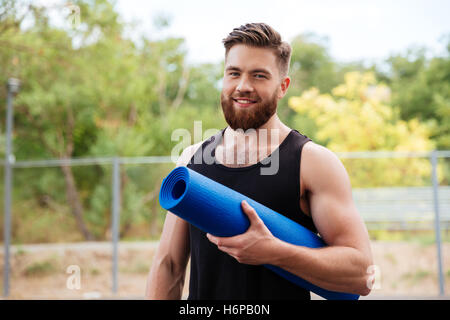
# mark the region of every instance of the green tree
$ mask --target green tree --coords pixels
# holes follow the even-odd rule
[[[433,149],[434,143],[429,139],[430,133],[430,125],[414,119],[407,121],[401,120],[398,109],[390,107],[390,91],[387,86],[377,82],[373,73],[366,73],[352,72],[345,75],[345,83],[334,88],[331,94],[321,94],[318,89],[314,88],[304,92],[300,97],[292,97],[289,102],[291,108],[301,114],[305,113],[316,122],[316,132],[308,133],[313,139],[335,152],[364,151],[376,151],[380,150],[395,151],[425,151]],[[429,180],[430,164],[428,160],[418,159],[375,159],[371,161],[360,161],[345,159],[344,163],[351,174],[352,184],[357,187],[412,185],[420,185]]]
[[[219,128],[224,124],[215,116],[219,108],[217,82],[221,75],[217,73],[220,66],[207,65],[191,66],[186,63],[184,40],[179,38],[153,40],[143,37],[139,45],[124,37],[125,26],[111,2],[104,0],[74,2],[81,11],[80,25],[74,27],[70,24],[55,25],[50,18],[49,7],[30,5],[26,11],[29,19],[26,28],[21,25],[23,18],[18,16],[17,3],[13,1],[2,2],[0,33],[0,79],[4,84],[8,77],[13,76],[22,80],[22,88],[15,104],[15,124],[14,149],[17,160],[101,156],[126,156],[168,155],[176,142],[170,140],[171,132],[177,128],[191,128],[194,120],[205,120],[204,128]],[[111,168],[106,166],[82,167],[60,166],[65,180],[61,181],[54,170],[20,172],[15,177],[15,183],[22,199],[36,198],[36,203],[43,204],[66,201],[81,233],[86,239],[103,238],[110,227],[110,190]],[[167,170],[128,166],[122,168],[122,196],[121,233],[126,234],[132,224],[147,218],[156,218],[148,212],[155,209],[155,194],[160,176]],[[5,102],[6,92],[1,88],[0,101]],[[3,113],[0,120],[4,123]]]
[[[378,77],[387,83],[392,89],[392,105],[399,107],[401,117],[406,120],[414,118],[418,118],[421,121],[432,121],[434,125],[431,134],[431,138],[436,141],[436,148],[443,150],[450,150],[450,36],[441,38],[447,41],[447,52],[440,56],[435,56],[431,58],[427,58],[427,49],[423,47],[409,48],[405,54],[400,54],[392,56],[387,60],[387,72],[378,72]]]
[[[344,63],[339,63],[332,58],[329,52],[329,39],[310,32],[308,33],[303,33],[295,37],[291,42],[292,51],[289,75],[291,79],[291,83],[285,98],[279,102],[279,110],[280,118],[290,126],[302,130],[306,129],[308,131],[314,130],[315,126],[314,121],[306,115],[296,114],[288,105],[289,98],[295,96],[299,96],[305,91],[313,87],[317,88],[323,93],[330,93],[333,88],[344,81],[344,75],[350,71],[367,71],[362,62]]]

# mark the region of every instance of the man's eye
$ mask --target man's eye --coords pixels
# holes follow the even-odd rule
[[[255,77],[258,78],[267,78],[265,75],[261,74],[256,74]]]
[[[232,76],[239,76],[239,73],[237,72],[230,72],[229,75]]]

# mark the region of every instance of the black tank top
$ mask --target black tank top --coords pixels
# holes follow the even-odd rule
[[[311,218],[302,212],[300,205],[300,162],[303,145],[311,139],[295,130],[291,130],[278,148],[279,163],[278,172],[272,175],[260,175],[260,169],[264,167],[271,167],[264,160],[246,167],[231,168],[215,161],[215,149],[223,137],[224,128],[219,133],[206,140],[193,156],[187,167],[211,179],[239,192],[279,213],[284,215],[316,233],[316,229]],[[221,300],[246,299],[310,299],[310,292],[288,281],[261,265],[248,265],[237,262],[234,258],[223,252],[207,239],[206,233],[190,224],[191,269],[188,300],[201,299],[217,299]],[[214,163],[202,161],[199,164],[198,157],[203,155],[202,150],[208,150],[214,159]]]

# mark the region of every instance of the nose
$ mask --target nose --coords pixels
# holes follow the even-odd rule
[[[244,76],[242,76],[240,80],[236,89],[239,92],[253,92],[253,86],[252,86],[250,81],[249,81],[248,77]]]

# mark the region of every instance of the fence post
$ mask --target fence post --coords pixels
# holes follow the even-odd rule
[[[4,274],[3,293],[4,297],[8,297],[9,295],[10,261],[9,263],[10,253],[11,223],[11,203],[13,168],[13,164],[15,160],[12,150],[13,113],[13,103],[14,95],[18,93],[20,85],[19,79],[9,78],[7,84],[8,93],[7,97],[6,132],[6,140],[4,172],[4,248]]]
[[[437,151],[435,150],[431,152],[432,175],[433,197],[435,217],[435,234],[437,250],[438,267],[439,285],[439,293],[442,297],[445,293],[444,284],[444,279],[442,262],[441,243],[441,233],[440,222],[439,203],[438,190],[439,184],[437,174]]]
[[[112,187],[112,240],[113,244],[112,279],[113,284],[112,287],[112,293],[117,295],[118,285],[118,249],[119,235],[120,213],[120,183],[121,185],[120,176],[120,160],[117,156],[113,160]]]

